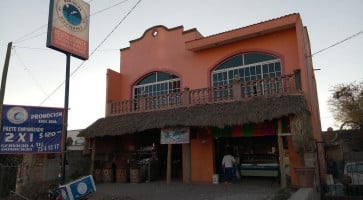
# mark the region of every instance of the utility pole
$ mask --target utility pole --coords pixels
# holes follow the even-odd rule
[[[11,52],[12,46],[12,42],[9,42],[8,44],[6,56],[3,70],[1,83],[0,96],[0,129],[2,125],[2,120],[3,104],[5,92],[6,85],[7,75],[10,59]]]
[[[12,42],[9,42],[8,44],[7,51],[5,59],[5,61],[3,69],[1,84],[0,93],[0,129],[2,126],[2,120],[3,104],[5,91],[6,85],[7,74],[9,65],[10,58],[12,45]],[[0,181],[0,185],[4,185],[3,180],[2,178]]]

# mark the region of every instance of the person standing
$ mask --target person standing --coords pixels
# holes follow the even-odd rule
[[[232,156],[230,148],[229,150],[228,148],[227,152],[226,156],[225,154],[222,160],[222,167],[224,170],[225,175],[227,184],[228,183],[231,183],[234,176],[234,165],[236,162],[235,158]]]

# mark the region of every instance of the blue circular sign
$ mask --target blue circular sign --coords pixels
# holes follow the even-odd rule
[[[89,17],[83,4],[83,1],[79,0],[58,0],[56,8],[58,13],[59,21],[61,21],[65,27],[73,32],[80,32],[86,30],[87,27],[89,22]]]
[[[82,21],[82,16],[80,12],[77,8],[77,7],[71,4],[65,4],[63,7],[63,15],[66,20],[71,24],[75,26],[78,26]]]

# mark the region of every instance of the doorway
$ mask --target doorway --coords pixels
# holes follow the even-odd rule
[[[220,138],[216,139],[215,146],[216,151],[215,155],[216,165],[216,173],[219,174],[221,181],[223,181],[224,173],[221,163],[224,156],[228,149],[232,150],[232,151],[237,163],[236,166],[236,181],[240,178],[251,177],[272,177],[277,178],[279,175],[279,167],[277,137],[275,134],[270,136],[251,137],[225,138]]]
[[[171,180],[174,181],[181,181],[182,179],[182,144],[172,144],[172,149],[171,168]],[[164,144],[159,146],[159,151],[158,157],[161,165],[160,169],[161,179],[166,180],[167,166],[168,145]]]

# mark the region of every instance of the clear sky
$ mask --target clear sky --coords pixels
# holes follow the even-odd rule
[[[183,25],[185,30],[197,28],[200,33],[206,36],[246,26],[293,13],[300,13],[303,23],[308,29],[311,44],[312,54],[346,39],[347,40],[314,55],[313,60],[314,68],[321,69],[315,72],[317,81],[322,129],[326,130],[330,126],[335,128],[340,125],[334,121],[327,102],[331,94],[332,87],[340,83],[358,82],[363,80],[363,4],[363,0],[349,0],[345,1],[333,0],[260,0],[256,1],[234,0],[178,0],[143,0],[129,13],[139,0],[86,0],[90,5],[91,9],[90,28],[90,54],[104,41],[102,45],[91,56],[88,61],[84,62],[76,58],[71,58],[71,72],[75,71],[70,80],[70,88],[68,130],[85,128],[91,124],[99,118],[104,117],[105,105],[106,69],[109,68],[119,72],[120,55],[118,50],[129,46],[129,41],[141,37],[145,30],[156,25],[163,25],[169,28]],[[64,107],[64,86],[66,58],[62,53],[46,48],[46,37],[49,8],[49,0],[0,0],[0,61],[1,73],[4,63],[7,45],[12,40],[13,46],[8,74],[4,104],[56,107]],[[349,39],[354,33],[359,35]],[[122,23],[114,29],[122,20]]]

